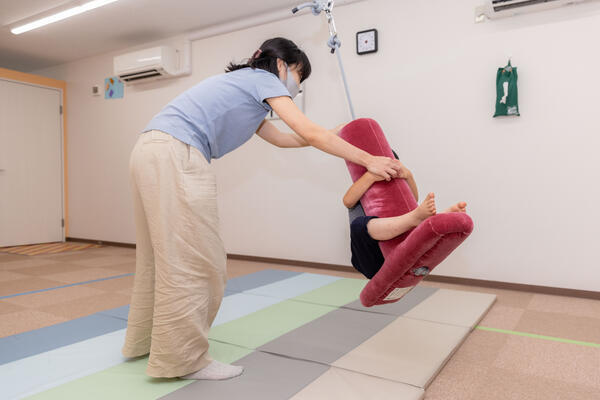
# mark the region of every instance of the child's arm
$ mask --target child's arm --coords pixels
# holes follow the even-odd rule
[[[406,179],[409,186],[414,196],[417,203],[419,199],[417,186],[413,176],[412,174],[413,173],[408,170],[407,169],[405,174],[404,179]]]
[[[348,208],[353,208],[356,204],[373,183],[384,179],[368,171],[357,180],[357,181],[353,183],[344,196],[343,201],[344,205]]]
[[[343,201],[344,205],[348,208],[353,208],[356,204],[373,183],[384,179],[367,171],[363,176],[353,183],[344,196]],[[411,171],[410,172],[404,165],[401,172],[401,179],[406,179],[411,191],[414,196],[416,201],[418,201],[418,191],[417,186]]]

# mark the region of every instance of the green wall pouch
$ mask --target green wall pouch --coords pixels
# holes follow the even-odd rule
[[[494,117],[503,116],[520,116],[518,102],[518,89],[517,84],[518,78],[517,67],[512,67],[510,59],[508,63],[505,67],[498,68],[496,79],[496,88],[497,90],[495,112]]]

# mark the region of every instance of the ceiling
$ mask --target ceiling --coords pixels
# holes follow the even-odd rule
[[[9,29],[14,23],[72,2],[63,0],[0,0],[0,67],[28,72],[47,67],[72,61],[93,55],[134,46],[222,23],[294,6],[304,0],[125,0],[121,0],[83,14],[19,35],[13,35]]]

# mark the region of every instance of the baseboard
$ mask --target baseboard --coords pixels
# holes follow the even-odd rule
[[[68,237],[67,236],[66,241],[89,243],[117,247],[134,248],[137,246],[135,244],[119,242],[106,241],[89,239],[79,238]]]
[[[298,260],[285,259],[266,257],[251,256],[235,254],[228,254],[226,258],[230,259],[275,264],[289,265],[320,269],[348,272],[358,272],[350,266],[345,265],[310,262]]]
[[[600,292],[544,286],[475,279],[468,278],[434,275],[428,275],[424,280],[431,282],[447,283],[452,284],[518,291],[534,293],[600,300]],[[291,265],[311,268],[323,270],[329,270],[349,272],[355,271],[351,266],[286,259],[252,256],[236,254],[227,254],[228,259],[267,263],[272,264]],[[95,240],[69,237],[65,240],[79,242],[99,244],[118,247],[135,248],[135,244]]]

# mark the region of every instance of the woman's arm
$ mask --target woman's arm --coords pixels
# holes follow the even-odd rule
[[[256,133],[260,137],[271,144],[281,148],[296,148],[309,146],[309,143],[300,136],[294,133],[286,133],[282,132],[271,122],[267,120],[263,120]],[[329,132],[337,135],[344,125],[344,123],[331,130]]]
[[[327,153],[340,157],[365,167],[371,172],[382,177],[387,180],[389,180],[396,176],[401,169],[401,164],[395,160],[385,157],[379,157],[373,156],[343,140],[335,134],[316,124],[306,117],[288,96],[269,98],[266,100],[273,109],[291,129],[305,140],[312,146]]]
[[[366,173],[361,176],[358,180],[353,183],[344,196],[343,201],[344,205],[348,208],[353,208],[356,204],[364,194],[371,186],[374,182],[379,181],[384,179],[380,177],[367,171]]]
[[[259,127],[256,133],[260,137],[266,141],[280,148],[293,148],[309,146],[309,143],[300,136],[294,133],[283,133],[272,123],[270,121],[264,120]]]

